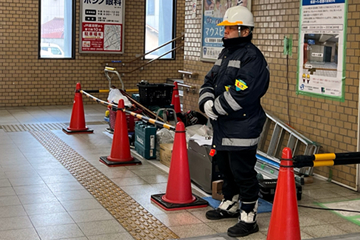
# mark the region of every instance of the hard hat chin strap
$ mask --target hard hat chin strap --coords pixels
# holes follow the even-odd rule
[[[241,37],[243,37],[241,35],[241,31],[242,29],[240,25],[236,26],[238,27],[238,36]],[[249,36],[252,32],[252,28],[248,28],[249,30],[249,34],[248,34]],[[245,28],[247,28],[246,26]]]
[[[238,26],[238,36],[241,37],[241,26]]]

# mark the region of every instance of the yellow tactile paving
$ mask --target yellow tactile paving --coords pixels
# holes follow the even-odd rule
[[[179,237],[140,205],[119,187],[93,166],[88,162],[79,154],[50,131],[30,131],[31,134],[74,176],[103,206],[107,211],[111,213],[118,222],[136,239],[142,240],[145,239],[154,239],[158,240],[165,239],[177,239]]]

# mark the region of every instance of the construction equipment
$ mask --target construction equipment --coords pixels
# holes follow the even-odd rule
[[[116,68],[106,66],[104,69],[104,73],[109,82],[109,89],[113,88],[113,86],[111,81],[114,76],[117,76],[121,84],[121,90],[124,90],[124,85],[122,79],[120,75],[116,69]],[[110,74],[108,73],[112,73],[111,77]]]
[[[159,120],[160,121],[164,122],[164,119],[156,115],[155,113],[144,106],[137,101],[132,98],[127,92],[124,87],[124,84],[122,80],[121,76],[117,70],[113,67],[105,66],[104,71],[104,73],[109,82],[109,89],[115,88],[117,88],[113,85],[112,80],[114,77],[117,77],[121,85],[121,88],[119,89],[122,95],[123,95],[128,98],[129,101],[137,108],[142,110],[143,114],[144,114],[152,118],[155,118]]]
[[[320,145],[301,134],[268,112],[266,112],[267,118],[265,123],[263,129],[258,146],[257,154],[258,160],[255,169],[265,177],[273,179],[278,177],[280,163],[282,150],[285,146],[291,149],[293,156],[300,155],[310,155],[318,153]],[[305,167],[303,168],[294,168],[297,180],[303,185],[302,177],[312,176],[313,171],[313,167]]]

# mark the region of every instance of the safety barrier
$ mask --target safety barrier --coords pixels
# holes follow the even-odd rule
[[[296,194],[294,179],[294,168],[331,166],[335,165],[360,164],[360,152],[336,153],[327,153],[307,155],[301,155],[293,156],[290,148],[286,147],[283,149],[278,178],[270,221],[267,237],[267,240],[301,240]]]
[[[131,111],[126,110],[124,104],[124,100],[120,99],[118,105],[112,104],[97,98],[82,90],[80,84],[78,82],[75,93],[77,98],[81,98],[81,94],[83,94],[95,101],[108,107],[110,107],[115,111],[120,110],[116,119],[111,152],[109,156],[101,156],[99,161],[110,167],[118,166],[137,165],[142,164],[142,162],[131,155],[127,129],[127,126],[125,113],[131,114],[133,116],[150,123],[156,125],[175,131],[174,146],[171,159],[171,164],[169,172],[167,190],[165,194],[155,194],[151,196],[151,200],[166,210],[176,210],[193,208],[208,207],[208,202],[192,193],[191,188],[191,182],[188,161],[188,156],[186,144],[185,127],[184,122],[177,122],[176,127],[147,117]],[[81,100],[81,105],[77,103],[77,107],[82,111],[76,110],[83,113],[82,98]]]
[[[83,90],[79,90],[80,93],[85,95],[98,103],[99,103],[112,108],[115,111],[120,110],[126,113],[130,114],[135,117],[139,119],[164,128],[175,131],[175,127],[171,125],[160,121],[155,119],[153,119],[143,115],[124,109],[126,108],[121,108],[116,105],[103,100],[97,98],[88,93]]]
[[[293,163],[294,167],[312,167],[331,166],[338,165],[355,164],[359,164],[360,162],[360,152],[349,152],[347,153],[328,153],[309,155],[305,155],[295,156],[293,159]]]

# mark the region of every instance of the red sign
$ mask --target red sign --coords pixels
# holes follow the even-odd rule
[[[121,52],[122,50],[121,36],[122,28],[122,24],[95,23],[83,22],[82,25],[82,32],[81,30],[82,36],[81,35],[82,41],[81,40],[82,45],[81,47],[82,51],[83,51],[92,52],[90,51],[99,52],[97,51]]]

